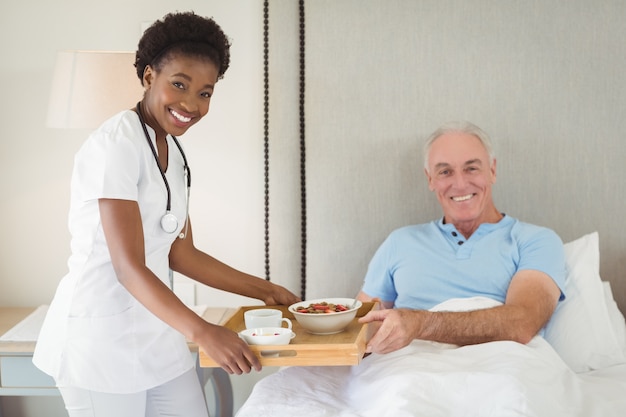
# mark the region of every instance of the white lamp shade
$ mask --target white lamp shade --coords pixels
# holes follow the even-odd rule
[[[71,51],[63,51],[58,53],[54,72],[46,126],[56,128],[94,128],[98,126],[108,118],[125,109],[131,108],[143,97],[143,89],[135,71],[134,62],[135,56],[133,52]]]

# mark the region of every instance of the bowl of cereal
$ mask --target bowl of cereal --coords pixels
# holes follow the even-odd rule
[[[361,301],[351,298],[322,298],[304,301],[293,304],[288,308],[289,312],[293,314],[299,325],[310,333],[322,335],[339,333],[345,329],[356,316],[358,310],[362,305]]]

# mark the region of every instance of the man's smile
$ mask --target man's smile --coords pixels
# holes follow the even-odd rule
[[[473,194],[469,194],[462,196],[451,197],[452,200],[456,202],[459,202],[466,201],[470,199],[476,195],[472,193]]]

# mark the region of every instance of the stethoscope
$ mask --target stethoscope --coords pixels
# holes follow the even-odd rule
[[[146,139],[150,147],[157,166],[162,177],[167,191],[167,197],[166,212],[162,217],[160,223],[163,230],[168,233],[173,233],[178,229],[179,222],[176,216],[171,213],[171,192],[167,178],[158,158],[158,155],[147,130],[145,121],[142,116],[141,105],[139,101],[137,104],[137,111]],[[187,236],[188,226],[189,202],[191,182],[191,175],[186,156],[176,137],[171,135],[183,159],[184,165],[184,175],[187,180],[186,207],[185,230],[179,234],[178,238],[183,239]]]

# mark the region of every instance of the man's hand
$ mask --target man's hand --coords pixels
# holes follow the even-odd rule
[[[386,309],[371,311],[359,319],[359,323],[363,323],[380,322],[379,329],[369,341],[366,347],[366,353],[378,353],[382,354],[391,352],[402,348],[410,344],[412,340],[416,338],[420,325],[422,311],[405,309]]]

